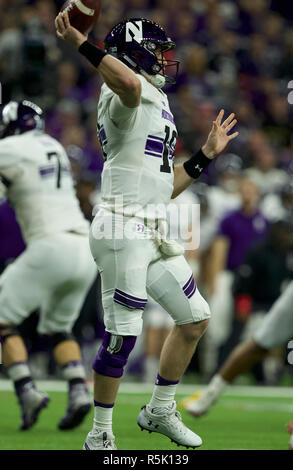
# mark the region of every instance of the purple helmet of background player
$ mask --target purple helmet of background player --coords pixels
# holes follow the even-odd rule
[[[42,117],[43,112],[37,105],[29,101],[25,100],[21,102],[11,101],[2,107],[0,111],[0,139],[7,137],[11,135],[17,135],[34,129],[38,129],[42,130],[44,127],[44,123]]]
[[[153,21],[148,19],[136,18],[132,18],[121,22],[112,28],[105,39],[105,51],[116,57],[132,69],[137,72],[148,77],[153,85],[160,89],[167,83],[176,83],[179,65],[179,61],[165,59],[163,55],[166,51],[170,50],[176,47],[174,42],[169,38],[163,28]],[[174,76],[169,76],[165,74],[165,69],[171,66],[176,67]],[[158,58],[156,54],[159,51],[162,57]]]

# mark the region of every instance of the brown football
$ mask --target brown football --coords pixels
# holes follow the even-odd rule
[[[100,13],[101,7],[101,0],[67,0],[61,9],[61,11],[67,10],[69,15],[69,19],[72,26],[79,30],[81,32],[85,34],[89,33],[89,32],[97,21]]]

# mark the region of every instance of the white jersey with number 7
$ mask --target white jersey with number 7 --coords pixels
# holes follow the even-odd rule
[[[50,136],[40,130],[33,130],[23,134],[8,137],[0,141],[0,179],[2,183],[1,187],[6,189],[6,196],[16,212],[17,219],[21,227],[24,238],[27,243],[35,239],[66,231],[73,231],[84,234],[88,233],[89,225],[83,216],[76,196],[70,169],[70,163],[64,148],[60,143]]]

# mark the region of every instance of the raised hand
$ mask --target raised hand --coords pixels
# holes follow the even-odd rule
[[[213,123],[213,125],[206,142],[202,148],[203,153],[209,158],[212,159],[223,151],[229,142],[234,139],[239,135],[239,132],[235,132],[229,136],[228,133],[234,127],[238,120],[234,119],[235,115],[234,113],[230,114],[228,118],[222,123],[222,120],[224,116],[224,110],[222,109]]]
[[[69,13],[65,10],[59,13],[55,20],[56,33],[59,38],[64,40],[70,43],[76,47],[79,48],[80,45],[87,40],[87,35],[82,33],[72,26],[71,26],[68,14]]]

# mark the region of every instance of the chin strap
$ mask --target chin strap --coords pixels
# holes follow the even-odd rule
[[[159,89],[163,88],[166,83],[166,78],[160,74],[152,75],[147,74],[145,71],[141,70],[141,74],[147,78],[155,87]]]

